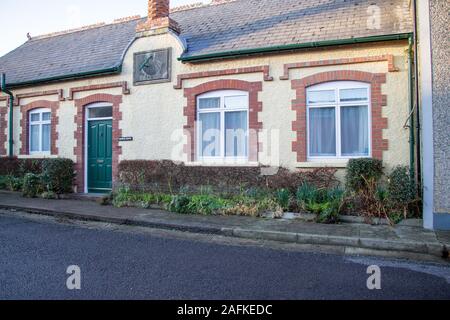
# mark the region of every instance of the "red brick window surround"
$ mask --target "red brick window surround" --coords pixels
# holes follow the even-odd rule
[[[38,100],[25,105],[20,106],[21,115],[22,117],[20,123],[21,128],[20,139],[21,143],[20,154],[23,155],[30,155],[29,144],[29,126],[29,120],[30,112],[36,109],[46,108],[51,110],[51,155],[58,155],[58,149],[56,145],[58,138],[57,126],[59,125],[59,120],[58,111],[60,103],[58,101]]]
[[[99,94],[95,94],[79,99],[75,100],[75,105],[77,113],[74,119],[76,126],[76,130],[74,134],[76,145],[74,148],[74,154],[76,157],[76,163],[75,167],[76,171],[76,181],[77,191],[84,194],[85,188],[85,132],[86,108],[95,103],[111,103],[113,110],[113,118],[112,122],[113,140],[112,144],[113,154],[112,164],[113,178],[113,183],[117,181],[118,173],[119,156],[122,154],[122,149],[119,144],[119,140],[122,134],[122,131],[119,127],[119,123],[122,119],[122,113],[120,110],[120,105],[122,102],[122,95]]]
[[[196,127],[197,115],[197,97],[202,94],[214,91],[227,90],[238,90],[248,92],[249,96],[249,162],[257,162],[259,149],[258,138],[258,134],[263,125],[259,120],[258,116],[263,107],[262,102],[258,101],[258,92],[262,91],[262,82],[250,82],[239,80],[217,80],[204,83],[192,88],[184,88],[184,95],[187,99],[187,104],[184,109],[184,115],[187,119],[187,123],[184,128],[188,141],[184,150],[188,156],[188,162],[195,162],[197,159]]]
[[[0,107],[0,156],[3,156],[7,154],[7,151],[5,145],[7,138],[6,134],[7,124],[7,112],[8,108],[6,107]]]
[[[301,79],[292,80],[292,89],[296,90],[296,99],[292,101],[292,108],[296,113],[296,119],[293,123],[292,128],[296,133],[297,137],[292,146],[292,150],[296,153],[298,162],[307,162],[307,145],[308,134],[307,131],[307,106],[306,97],[308,88],[314,85],[334,81],[356,81],[369,83],[371,91],[371,117],[372,157],[383,160],[383,151],[388,150],[388,140],[383,139],[383,129],[388,129],[388,119],[382,116],[382,107],[387,106],[387,96],[382,94],[382,84],[386,83],[386,74],[382,73],[371,73],[359,71],[345,70],[334,71],[318,73]]]

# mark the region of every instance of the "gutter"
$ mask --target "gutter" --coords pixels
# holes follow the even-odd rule
[[[327,40],[296,44],[249,49],[230,51],[194,56],[182,57],[178,58],[179,61],[184,62],[198,62],[222,59],[234,58],[245,55],[252,55],[268,53],[274,53],[282,51],[288,51],[300,49],[315,48],[332,46],[354,44],[376,42],[402,40],[409,39],[413,33],[400,33],[402,34],[386,35],[365,37],[336,40]]]
[[[41,79],[31,81],[16,83],[12,83],[8,84],[8,88],[17,88],[29,86],[39,85],[48,83],[62,81],[83,79],[103,75],[109,75],[120,74],[122,71],[122,63],[118,65],[111,68],[103,69],[81,73],[78,73],[67,75]]]
[[[9,141],[8,155],[9,157],[13,157],[14,153],[13,146],[13,118],[14,96],[12,92],[6,88],[6,75],[2,73],[1,75],[0,73],[0,92],[4,92],[5,94],[9,95],[9,100],[8,98],[9,104],[9,136],[8,143]]]

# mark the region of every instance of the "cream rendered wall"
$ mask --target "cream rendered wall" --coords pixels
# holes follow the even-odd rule
[[[387,61],[347,65],[309,68],[291,70],[290,76],[291,80],[305,77],[319,72],[337,70],[357,70],[387,74],[387,82],[383,87],[383,94],[388,95],[388,106],[383,108],[383,115],[389,119],[389,127],[383,132],[383,137],[389,140],[389,150],[384,152],[385,165],[389,168],[400,164],[409,165],[409,153],[408,130],[402,128],[408,116],[408,79],[406,53],[407,42],[388,42],[381,44],[364,45],[307,51],[287,54],[256,57],[195,64],[183,64],[176,59],[183,53],[182,42],[172,33],[165,34],[137,39],[126,54],[123,66],[123,71],[120,75],[57,83],[14,91],[15,94],[46,90],[63,89],[67,97],[68,88],[120,81],[127,81],[131,91],[131,95],[124,95],[121,109],[123,116],[120,126],[123,136],[133,136],[134,142],[121,142],[122,152],[120,160],[147,159],[171,159],[175,161],[186,161],[186,156],[181,152],[185,141],[183,130],[186,120],[183,114],[186,103],[183,89],[177,91],[173,88],[178,74],[265,65],[269,65],[274,81],[264,82],[262,73],[204,78],[183,81],[183,87],[187,88],[218,79],[238,79],[248,81],[263,81],[263,91],[259,93],[259,100],[263,102],[263,110],[259,115],[265,129],[274,130],[279,136],[280,165],[293,169],[299,167],[334,166],[344,168],[346,163],[296,163],[297,156],[292,150],[292,143],[296,138],[296,134],[291,129],[296,116],[295,112],[291,110],[291,103],[296,93],[291,87],[291,81],[280,80],[284,64],[288,63],[356,57],[376,56],[386,54],[393,54],[398,72],[388,72],[388,65]],[[172,82],[138,86],[133,86],[133,56],[135,52],[172,47]],[[59,115],[59,139],[57,143],[61,157],[67,157],[75,160],[73,149],[75,145],[74,132],[76,128],[74,117],[76,113],[74,102],[66,100],[60,104]],[[19,107],[15,107],[15,151],[17,155],[20,149],[19,132],[20,114]],[[122,94],[120,88],[75,93],[75,99],[98,93]],[[56,96],[23,99],[20,105],[41,99],[54,100]],[[270,164],[262,153],[259,160],[263,164]],[[268,149],[266,144],[264,150]]]

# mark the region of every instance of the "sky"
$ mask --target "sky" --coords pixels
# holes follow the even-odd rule
[[[0,57],[19,46],[26,41],[28,32],[33,36],[94,24],[100,22],[110,22],[118,18],[136,15],[147,16],[147,0],[40,0],[36,1],[24,0],[1,0],[0,19],[2,26],[1,34],[2,40],[0,43]],[[199,2],[208,2],[208,0],[171,0],[171,6],[177,6]]]

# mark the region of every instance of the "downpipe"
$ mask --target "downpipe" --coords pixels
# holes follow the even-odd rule
[[[410,140],[410,172],[411,178],[415,179],[415,129],[415,122],[414,115],[415,111],[414,105],[415,93],[414,95],[413,76],[413,41],[414,43],[413,37],[409,37],[408,42],[409,40],[408,53],[408,77],[409,97],[408,99],[410,116],[409,114],[409,128],[410,134],[409,132]]]

